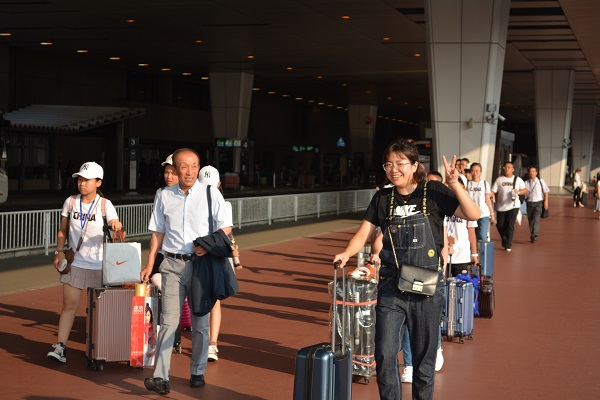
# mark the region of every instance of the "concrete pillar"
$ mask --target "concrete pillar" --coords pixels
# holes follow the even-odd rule
[[[247,138],[250,112],[253,83],[253,74],[248,72],[210,72],[209,76],[210,82],[211,107],[213,127],[213,136],[222,138],[243,139]],[[240,173],[240,161],[241,149],[237,147],[234,151],[234,172]]]
[[[370,174],[373,165],[373,147],[376,124],[377,116],[377,106],[373,105],[365,105],[349,104],[348,111],[350,135],[350,146],[353,152],[360,152],[364,153],[364,165],[361,166],[366,175]]]
[[[590,175],[592,164],[592,159],[595,127],[597,108],[597,104],[573,104],[571,127],[572,161],[572,169],[574,170],[580,166],[582,170],[581,178],[587,181],[591,180]]]
[[[6,113],[12,111],[13,111],[14,102],[11,93],[14,93],[14,81],[14,77],[11,71],[11,50],[8,46],[0,45],[0,112]]]
[[[538,159],[540,174],[555,193],[559,192],[564,187],[572,112],[575,74],[574,70],[534,70],[534,77],[536,116],[536,134]]]
[[[469,158],[471,162],[479,161],[482,165],[484,179],[491,180],[492,175],[501,88],[510,5],[510,0],[425,0],[426,27],[434,153],[439,170],[443,171],[442,154],[450,161],[453,155]]]

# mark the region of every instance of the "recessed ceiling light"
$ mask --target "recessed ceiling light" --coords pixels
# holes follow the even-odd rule
[[[404,103],[403,101],[403,105],[408,105],[409,103],[405,101]]]
[[[312,100],[307,100],[308,103],[315,103],[315,100],[314,100],[310,99]]]
[[[274,91],[270,91],[269,90],[268,94],[272,95],[277,93]]]
[[[282,97],[286,98],[291,96],[288,94],[284,94],[283,93]]]
[[[136,21],[133,19],[127,19],[125,20],[124,21],[124,22],[129,23],[133,23]]]
[[[391,40],[390,37],[385,37],[384,36],[383,41],[387,41]]]
[[[323,79],[323,76],[322,75],[318,75],[317,77],[316,75],[316,79]]]
[[[253,59],[256,57],[253,55],[249,55],[245,57],[249,59]]]
[[[251,89],[254,91],[259,91],[262,89],[258,87],[255,87]]]
[[[423,55],[420,53],[414,53],[413,56],[417,57],[421,57]]]
[[[109,60],[116,61],[121,60],[121,57],[115,56],[113,57],[109,57]]]
[[[301,97],[296,97],[295,100],[296,100],[300,101],[304,99]]]
[[[172,69],[168,67],[164,67],[166,68],[161,68],[161,71],[166,71],[164,72],[168,71],[171,71]]]
[[[393,97],[389,96],[388,95],[387,100],[392,100],[392,98]]]
[[[343,109],[343,107],[342,106],[338,106],[335,108],[339,109]]]
[[[8,37],[12,36],[12,34],[7,32],[2,32],[1,34],[0,32],[0,37]]]
[[[87,53],[90,51],[86,49],[79,49],[78,48],[77,53]]]
[[[316,104],[321,105],[325,105],[325,102],[319,102]]]
[[[147,67],[150,65],[147,63],[139,63],[138,66],[143,67]]]
[[[45,46],[49,46],[53,45],[53,42],[40,42],[40,45]]]
[[[329,104],[326,106],[330,107],[334,107],[334,104]]]
[[[286,67],[286,70],[290,71],[293,70],[293,67]]]
[[[197,39],[196,41],[195,39],[195,43],[203,43],[203,40]]]
[[[350,19],[351,17],[347,15],[344,15],[340,17],[343,19]]]
[[[203,76],[202,75],[201,80],[209,80],[209,77],[207,76]]]
[[[367,90],[366,93],[367,94],[372,94],[372,91],[371,90]]]
[[[341,86],[346,87],[347,85],[347,83],[342,83]]]
[[[182,75],[185,76],[190,76],[193,74],[190,72],[183,72]]]

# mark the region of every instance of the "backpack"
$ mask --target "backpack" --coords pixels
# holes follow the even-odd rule
[[[519,199],[520,203],[524,203],[525,201],[525,196],[527,195],[519,195]],[[513,182],[513,189],[516,188],[516,181],[517,177],[515,174]]]
[[[110,233],[110,228],[106,216],[106,198],[101,197],[101,210],[103,221],[103,229],[105,236],[105,241],[113,241]],[[68,210],[68,215],[67,217],[70,225],[70,216],[74,206],[77,195],[71,195],[70,198]],[[68,240],[68,233],[67,238]]]

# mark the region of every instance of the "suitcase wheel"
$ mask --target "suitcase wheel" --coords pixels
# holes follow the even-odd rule
[[[364,384],[367,385],[370,383],[370,377],[365,376],[365,377],[358,375],[353,375],[352,377],[352,381],[353,383],[357,383],[361,381],[362,378],[364,378]]]
[[[103,363],[101,361],[97,360],[96,359],[94,366],[94,368],[95,370],[100,372],[103,371]]]

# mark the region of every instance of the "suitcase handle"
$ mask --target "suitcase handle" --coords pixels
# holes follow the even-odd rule
[[[332,313],[331,346],[334,356],[336,353],[336,331],[337,325],[336,321],[337,301],[337,270],[341,268],[341,260],[338,260],[333,263],[334,269],[333,285],[332,308]],[[340,353],[342,356],[346,355],[345,336],[346,314],[346,298],[345,294],[346,280],[346,274],[342,272],[342,319],[341,342],[341,346]]]

